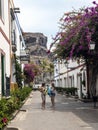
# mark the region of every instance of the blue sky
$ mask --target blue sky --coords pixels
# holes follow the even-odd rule
[[[95,0],[14,0],[15,7],[19,7],[21,13],[19,14],[18,15],[20,23],[21,26],[24,32],[38,32],[42,33],[46,36],[48,37],[48,48],[52,41],[52,36],[54,37],[58,31],[59,29],[59,23],[58,25],[59,20],[63,15],[66,12],[72,11],[74,9],[78,10],[79,8],[84,7],[90,6],[94,5],[91,3]],[[98,0],[95,1],[98,3]]]

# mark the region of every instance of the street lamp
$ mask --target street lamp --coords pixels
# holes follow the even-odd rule
[[[95,43],[96,42],[92,41],[90,43],[90,48],[88,49],[93,50],[95,49]]]
[[[65,61],[64,63],[66,68],[68,69],[68,65],[69,65],[68,61]]]
[[[27,55],[31,54],[30,53],[30,50],[27,46],[25,49]]]
[[[28,62],[30,62],[30,50],[27,46],[25,49],[27,58],[29,58]]]

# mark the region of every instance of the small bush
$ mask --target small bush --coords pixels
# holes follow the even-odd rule
[[[7,124],[11,119],[13,112],[15,112],[15,110],[19,109],[21,105],[25,99],[27,96],[28,98],[28,96],[32,89],[28,87],[25,87],[21,89],[17,89],[11,92],[11,98],[10,99],[2,98],[0,101],[0,129],[2,129],[6,124],[7,126]]]
[[[60,87],[56,87],[56,91],[59,92],[63,92],[64,94],[64,92],[69,95],[70,94],[71,95],[75,95],[76,91],[77,93],[77,88],[73,87],[64,88]]]

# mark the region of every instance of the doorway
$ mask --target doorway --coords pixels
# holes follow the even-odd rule
[[[2,95],[3,97],[5,93],[4,92],[4,76],[5,78],[4,74],[5,70],[4,72],[4,56],[5,55],[1,54],[1,78],[2,90]]]

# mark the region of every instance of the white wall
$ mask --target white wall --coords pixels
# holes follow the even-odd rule
[[[83,66],[82,64],[79,64],[75,61],[70,60],[69,62],[68,60],[69,63],[67,67],[65,66],[64,61],[60,62],[56,61],[54,63],[54,75],[55,85],[58,87],[76,87],[78,90],[78,95],[80,99],[82,96],[82,92],[85,96],[86,95],[87,89],[85,85],[85,88],[82,84],[81,86],[81,82],[83,79],[83,72],[87,71],[85,70],[87,69],[83,69],[82,70]],[[86,81],[86,76],[85,79]]]
[[[8,7],[8,0],[4,0],[4,19],[0,20],[0,25],[3,31],[6,33],[7,37],[9,37],[9,20]]]
[[[0,48],[4,53],[5,57],[5,59],[6,65],[5,63],[6,73],[9,77],[10,75],[10,45],[6,40],[2,34],[0,34],[0,45],[1,43]]]
[[[9,30],[9,13],[8,4],[8,0],[7,0],[2,1],[4,2],[4,19],[0,19],[0,60],[1,58],[1,52],[4,56],[4,76],[8,76],[9,78],[10,74],[10,45]],[[2,83],[1,80],[0,81],[0,95],[2,95],[1,91],[2,87]],[[6,88],[6,79],[4,79],[4,88]],[[0,79],[1,79],[1,61],[0,63]]]

